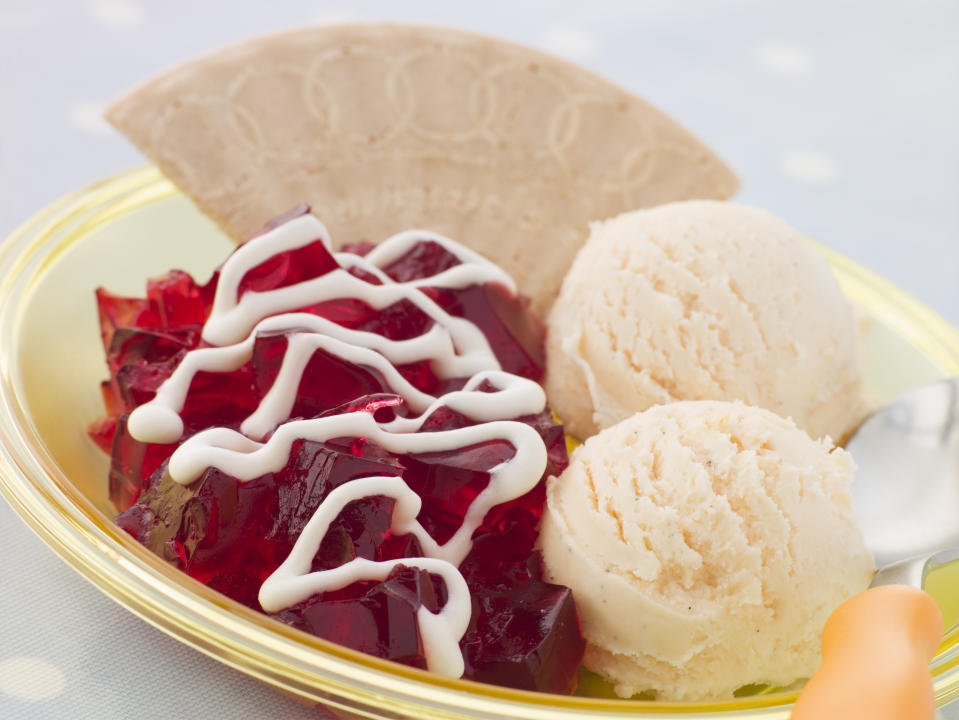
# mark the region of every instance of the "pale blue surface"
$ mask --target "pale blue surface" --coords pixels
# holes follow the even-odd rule
[[[459,3],[433,1],[328,3],[304,1],[240,5],[223,0],[190,3],[101,0],[94,2],[0,0],[0,237],[57,196],[143,160],[123,139],[95,122],[96,107],[172,63],[255,34],[315,21],[386,18],[457,26],[559,51],[647,98],[698,134],[738,171],[745,186],[737,199],[773,210],[810,235],[889,278],[959,325],[959,6],[950,0],[907,2],[810,1],[801,3],[674,1],[615,3],[604,0]],[[0,502],[0,547],[5,549],[0,598],[0,663],[13,656],[39,657],[56,663],[67,677],[64,691],[53,699],[21,702],[0,690],[0,718],[173,717],[313,717],[261,685],[192,652],[123,611],[63,565]]]

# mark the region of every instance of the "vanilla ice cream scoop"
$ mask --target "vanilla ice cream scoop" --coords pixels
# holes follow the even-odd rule
[[[592,225],[590,237],[574,261],[548,319],[546,390],[553,408],[571,433],[581,440],[649,406],[680,400],[740,400],[792,418],[814,437],[841,438],[861,416],[861,374],[857,328],[851,308],[824,259],[799,232],[766,211],[720,202],[692,200],[629,213]]]
[[[540,538],[548,581],[571,586],[587,640],[585,666],[607,678],[622,697],[652,690],[660,700],[728,699],[738,687],[753,683],[784,685],[811,675],[819,665],[821,632],[829,615],[843,601],[868,587],[875,566],[858,528],[849,491],[855,467],[849,454],[825,440],[815,441],[791,422],[763,409],[727,402],[677,402],[649,409],[600,432],[574,451],[567,471],[549,481]]]

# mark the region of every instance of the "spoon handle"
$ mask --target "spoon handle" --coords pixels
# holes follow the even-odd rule
[[[835,610],[825,625],[822,642],[823,663],[804,688],[793,709],[791,720],[935,720],[935,698],[928,665],[939,647],[943,630],[942,615],[929,593],[908,585],[883,585],[869,589],[848,600]]]

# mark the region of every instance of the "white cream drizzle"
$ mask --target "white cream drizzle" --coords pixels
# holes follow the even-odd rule
[[[262,318],[295,308],[339,298],[358,298],[374,309],[381,309],[406,299],[449,331],[458,350],[463,354],[478,353],[495,358],[483,333],[471,321],[451,316],[424,294],[414,290],[423,286],[458,288],[488,282],[498,282],[514,290],[512,279],[494,264],[434,233],[409,231],[393,236],[380,245],[388,247],[378,254],[371,252],[373,260],[348,253],[336,253],[333,258],[377,276],[384,284],[374,285],[352,275],[344,268],[334,270],[314,279],[264,292],[249,291],[237,298],[240,283],[247,272],[276,254],[297,249],[319,239],[330,247],[329,234],[323,223],[308,213],[252,239],[235,251],[222,268],[211,313],[203,329],[203,339],[212,344],[224,345],[241,341]],[[393,282],[381,269],[412,247],[418,237],[433,240],[452,252],[464,262],[435,276],[404,283]]]
[[[316,345],[346,360],[378,369],[392,389],[416,411],[436,399],[415,389],[396,371],[394,366],[428,360],[439,378],[467,377],[495,365],[495,358],[457,355],[449,334],[441,325],[435,325],[422,335],[405,340],[391,340],[377,334],[343,327],[325,318],[306,313],[287,313],[268,317],[258,323],[248,337],[236,344],[195,350],[187,354],[171,375],[159,388],[154,398],[135,409],[128,420],[128,428],[133,437],[141,442],[174,443],[182,436],[183,426],[180,417],[193,378],[200,371],[223,373],[235,371],[251,359],[257,335],[294,329],[312,337],[326,337],[324,343]],[[297,386],[290,383],[273,384],[270,400],[271,407],[280,407],[281,400],[292,408]],[[273,428],[263,426],[262,414],[260,410],[247,420],[251,425],[240,429],[256,438]]]
[[[281,610],[320,592],[341,588],[359,580],[383,580],[396,565],[416,567],[443,577],[449,599],[437,614],[421,606],[417,618],[429,669],[458,678],[465,668],[458,644],[468,625],[471,610],[468,587],[457,568],[472,548],[472,536],[492,507],[524,495],[537,484],[547,465],[547,452],[541,437],[530,425],[507,419],[538,413],[546,407],[545,393],[537,383],[502,371],[482,331],[470,321],[451,316],[417,288],[422,287],[458,288],[497,281],[516,292],[510,276],[484,258],[444,237],[425,231],[408,231],[389,238],[364,257],[348,253],[333,254],[341,268],[310,280],[265,292],[248,291],[237,299],[239,285],[246,273],[279,252],[293,250],[320,239],[330,247],[329,231],[313,216],[303,214],[240,246],[222,267],[211,314],[203,330],[203,339],[215,346],[189,352],[151,401],[133,410],[127,426],[135,439],[145,442],[174,443],[183,435],[182,411],[194,376],[199,372],[232,372],[251,360],[257,334],[288,331],[288,346],[275,381],[255,412],[245,419],[239,431],[213,427],[189,437],[169,457],[169,473],[177,483],[190,484],[213,466],[243,482],[284,468],[297,438],[321,442],[340,437],[364,437],[397,454],[447,451],[496,440],[506,441],[515,449],[512,457],[489,470],[489,484],[471,503],[458,530],[441,545],[416,520],[422,502],[401,478],[384,476],[354,480],[332,491],[318,507],[287,559],[261,586],[260,603],[268,613]],[[417,415],[379,423],[366,411],[289,422],[305,367],[317,349],[379,372],[387,384]],[[380,562],[359,558],[333,569],[309,573],[310,564],[332,522],[348,501],[382,495],[396,499],[392,529],[398,534],[414,534],[425,556]],[[319,316],[288,311],[337,298],[357,298],[377,310],[406,299],[435,321],[421,336],[399,341],[344,327]],[[403,283],[394,282],[382,270],[423,240],[434,241],[462,262],[431,277]],[[413,387],[394,366],[426,360],[439,378],[470,377],[463,389],[436,398]],[[480,424],[452,430],[416,433],[439,407],[446,407]],[[359,268],[383,282],[376,286],[351,275],[346,268]],[[259,441],[276,427],[268,442]],[[486,382],[491,392],[478,389]]]
[[[280,470],[286,465],[293,442],[299,439],[322,442],[339,437],[365,437],[390,452],[400,454],[448,451],[494,440],[505,440],[515,447],[514,457],[489,470],[490,480],[486,488],[478,494],[468,509],[461,526],[445,544],[440,545],[430,538],[420,538],[427,555],[448,560],[458,565],[470,550],[472,535],[492,507],[525,494],[534,487],[545,470],[547,459],[546,449],[539,434],[531,427],[521,422],[501,420],[445,431],[417,433],[391,433],[383,429],[368,412],[355,412],[340,415],[287,422],[280,426],[265,444],[258,442],[228,428],[213,428],[197,433],[178,447],[169,460],[169,472],[174,481],[187,485],[199,478],[207,468],[214,467],[244,482]],[[488,394],[477,392],[474,400]]]
[[[267,612],[276,612],[305,600],[314,594],[339,589],[361,580],[384,580],[397,565],[419,568],[442,577],[447,589],[448,600],[437,614],[422,605],[417,612],[417,619],[429,670],[457,677],[463,674],[464,664],[458,641],[466,631],[471,616],[469,588],[455,565],[447,561],[428,557],[399,559],[381,562],[358,558],[332,569],[310,572],[312,560],[331,524],[349,502],[366,497],[384,495],[395,498],[391,530],[398,535],[412,533],[418,538],[430,537],[416,519],[421,507],[421,499],[399,477],[383,477],[359,478],[331,491],[306,525],[288,557],[262,585],[259,595],[260,604]]]

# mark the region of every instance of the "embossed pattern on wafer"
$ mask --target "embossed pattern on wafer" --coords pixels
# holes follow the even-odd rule
[[[588,221],[681,198],[728,198],[738,186],[735,176],[710,150],[657,109],[585,70],[530,49],[497,40],[444,29],[387,25],[359,25],[304,29],[256,39],[188,63],[146,83],[111,107],[107,117],[233,238],[243,240],[278,213],[302,201],[310,204],[340,243],[375,240],[418,225],[455,237],[504,266],[540,313],[548,308],[576,251],[586,239]]]

